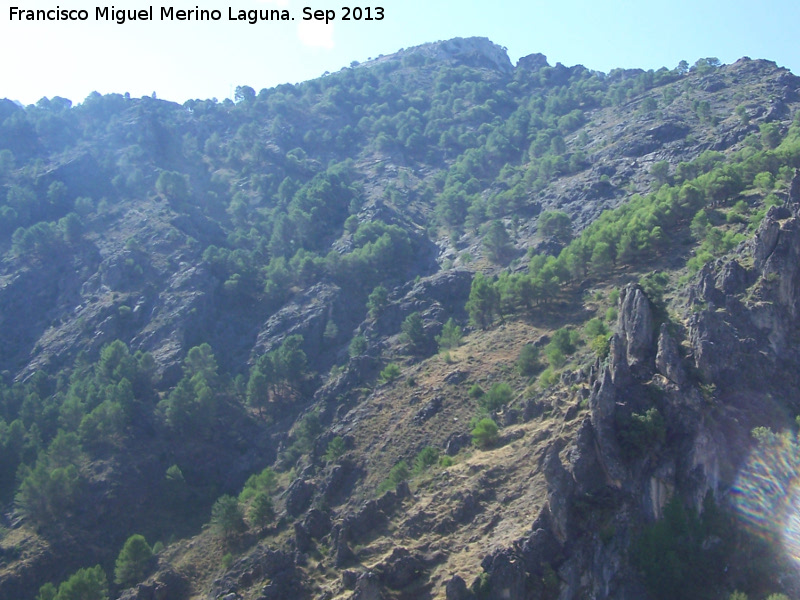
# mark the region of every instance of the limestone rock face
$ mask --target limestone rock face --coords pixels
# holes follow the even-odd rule
[[[787,309],[792,319],[796,319],[800,313],[800,217],[795,215],[779,222],[780,210],[774,206],[767,214],[754,239],[754,265],[764,278],[777,278],[778,282],[776,298],[780,305]]]
[[[623,289],[620,297],[617,329],[620,336],[625,339],[627,361],[632,369],[642,369],[652,354],[654,331],[653,313],[651,304],[641,287],[635,284],[630,284]]]
[[[681,387],[686,383],[686,373],[682,364],[678,346],[673,337],[669,334],[667,324],[662,324],[660,329],[658,341],[658,347],[656,355],[656,369],[669,380]]]

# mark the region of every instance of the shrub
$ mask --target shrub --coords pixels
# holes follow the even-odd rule
[[[105,573],[99,564],[91,568],[80,569],[58,586],[58,592],[52,583],[47,583],[40,588],[37,600],[108,600],[108,583]]]
[[[475,383],[470,388],[468,392],[469,397],[473,399],[478,400],[484,396],[485,392],[479,384]]]
[[[340,436],[335,436],[328,444],[324,457],[327,462],[335,462],[345,453],[345,444],[343,438]]]
[[[565,355],[571,355],[576,349],[576,344],[579,339],[579,335],[577,331],[561,328],[554,333],[552,339],[548,344],[548,348],[555,348]]]
[[[610,348],[610,337],[607,335],[599,335],[591,339],[589,346],[601,360],[607,358]]]
[[[353,337],[349,346],[349,353],[350,357],[354,357],[362,355],[366,351],[367,347],[367,343],[366,338],[363,334]]]
[[[252,475],[248,479],[238,497],[240,503],[244,503],[254,497],[259,493],[271,494],[277,485],[277,477],[272,468],[266,467],[261,473]]]
[[[545,351],[549,364],[554,368],[561,368],[566,362],[566,358],[563,353],[559,348],[548,345]]]
[[[379,379],[381,382],[386,383],[393,381],[399,377],[401,371],[399,366],[394,363],[390,363],[380,372]]]
[[[415,474],[419,474],[423,472],[433,465],[436,464],[439,458],[439,450],[433,447],[428,446],[419,452],[415,458],[413,471]]]
[[[539,349],[530,344],[526,344],[522,349],[517,360],[516,365],[517,369],[522,376],[529,377],[533,375],[541,369],[541,365],[539,361]]]
[[[144,580],[153,563],[153,551],[142,535],[134,534],[127,539],[115,563],[115,583],[125,587],[130,587]]]
[[[418,351],[422,348],[426,341],[422,318],[419,312],[415,312],[408,315],[401,325],[402,337],[404,341],[408,344],[412,351]]]
[[[367,307],[370,318],[375,319],[383,312],[388,303],[388,293],[385,287],[381,286],[377,286],[369,295],[367,303]]]
[[[394,489],[401,483],[408,480],[410,473],[407,463],[404,461],[399,461],[391,470],[386,480],[378,487],[378,493],[381,494]]]
[[[484,418],[477,422],[471,432],[473,444],[480,449],[485,449],[490,447],[496,443],[499,438],[497,425],[492,419]]]
[[[594,338],[601,335],[605,336],[609,333],[608,329],[602,320],[598,318],[593,318],[586,323],[585,327],[586,333],[589,338]]]
[[[654,446],[664,441],[666,432],[665,423],[658,409],[652,407],[644,414],[633,413],[629,418],[620,418],[616,425],[617,437],[624,453],[630,457],[640,456],[650,447]]]
[[[491,412],[500,409],[511,401],[513,396],[513,392],[510,386],[506,383],[496,383],[491,387],[489,392],[481,400],[481,405],[486,411]]]
[[[541,374],[538,381],[543,388],[548,388],[553,386],[558,380],[558,375],[556,371],[551,367],[547,367]]]
[[[454,320],[451,317],[444,325],[441,334],[435,338],[440,351],[455,348],[460,345],[462,337],[462,328],[456,324]]]
[[[221,534],[225,537],[244,531],[245,527],[242,511],[236,498],[228,495],[223,495],[214,504],[212,508],[211,523],[217,530]]]
[[[250,522],[259,527],[263,527],[274,519],[275,515],[273,504],[268,494],[259,491],[254,497],[248,511],[248,518]]]

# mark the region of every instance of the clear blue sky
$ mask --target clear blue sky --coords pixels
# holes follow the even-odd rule
[[[505,1],[379,0],[374,3],[318,0],[195,0],[171,5],[177,8],[219,9],[223,19],[216,22],[163,22],[158,19],[159,7],[171,4],[153,0],[156,21],[119,24],[95,20],[95,7],[112,6],[89,0],[1,0],[0,15],[0,96],[31,103],[44,96],[61,96],[80,103],[91,91],[148,95],[155,91],[158,97],[181,102],[191,98],[231,97],[236,85],[248,85],[256,89],[313,78],[358,61],[430,41],[455,37],[484,36],[507,48],[512,61],[537,51],[546,54],[550,63],[579,64],[604,72],[616,67],[673,68],[682,58],[692,63],[698,58],[714,56],[728,64],[743,56],[770,59],[800,75],[800,1],[767,0],[758,3],[735,0],[652,2],[561,0],[555,2]],[[26,9],[67,8],[89,10],[89,22],[43,22],[9,21],[10,6]],[[286,8],[296,21],[251,24],[228,20],[228,9]],[[341,22],[341,6],[384,6],[383,21]],[[335,10],[338,19],[331,25],[302,21],[304,7]],[[148,0],[124,0],[113,5],[117,8],[136,9],[150,6]]]

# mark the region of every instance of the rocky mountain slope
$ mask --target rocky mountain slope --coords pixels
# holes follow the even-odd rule
[[[112,598],[449,598],[715,598],[799,595],[795,498],[798,347],[800,180],[800,78],[768,61],[744,58],[729,66],[710,58],[660,71],[617,70],[607,74],[549,63],[538,53],[511,64],[501,47],[474,37],[410,48],[303,84],[260,91],[241,85],[234,102],[190,101],[181,106],[149,98],[92,95],[77,107],[58,96],[24,108],[0,101],[0,325],[4,343],[0,349],[0,503],[0,597],[64,599],[79,581]],[[138,562],[122,552],[136,533],[150,542]]]

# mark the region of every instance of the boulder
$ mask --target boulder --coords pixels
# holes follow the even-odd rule
[[[449,456],[454,456],[462,449],[470,446],[472,442],[472,436],[468,433],[461,433],[455,432],[448,437],[445,443],[445,453]]]
[[[446,600],[469,600],[474,597],[469,591],[464,580],[458,575],[454,575],[446,582],[445,589]]]

